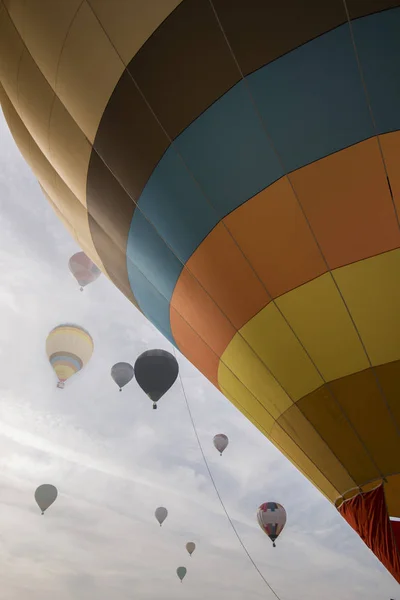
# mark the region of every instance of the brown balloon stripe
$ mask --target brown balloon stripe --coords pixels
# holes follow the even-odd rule
[[[398,472],[398,458],[400,454],[400,439],[377,384],[377,377],[383,389],[385,398],[396,421],[400,423],[400,361],[394,361],[335,380],[302,398],[278,418],[277,424],[292,437],[294,433],[298,444],[343,495],[350,489],[340,479],[341,475],[326,465],[327,452],[331,452],[347,470],[357,486],[362,487],[373,481],[379,481],[382,476],[386,478]],[[326,453],[321,453],[310,435],[309,424],[316,430],[327,445]],[[400,497],[390,493],[389,513],[394,516],[400,516]],[[352,423],[352,428],[340,409],[338,403]],[[376,466],[372,462],[364,448],[368,450]],[[328,386],[332,392],[336,401],[332,397]]]

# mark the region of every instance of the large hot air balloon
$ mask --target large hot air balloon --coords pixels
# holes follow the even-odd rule
[[[228,445],[229,441],[228,437],[224,434],[216,434],[213,439],[213,443],[215,447],[220,453],[221,457],[224,451]]]
[[[55,372],[58,378],[58,382],[57,387],[63,388],[66,380],[82,369],[89,360],[92,354],[94,346],[93,341],[89,333],[81,327],[73,324],[63,324],[54,328],[49,334],[46,341],[46,350],[49,361]]]
[[[75,278],[80,286],[80,290],[83,291],[83,288],[94,281],[100,276],[101,272],[100,270],[84,252],[78,252],[72,256],[69,260],[69,268],[72,274]]]
[[[121,362],[115,364],[111,369],[111,377],[119,387],[120,392],[124,386],[131,381],[134,375],[134,369],[129,363]]]
[[[153,403],[153,409],[157,408],[157,401],[168,391],[175,381],[179,372],[179,367],[176,358],[171,354],[164,350],[149,350],[141,354],[137,359],[134,366],[134,371],[135,377],[139,385]]]
[[[155,516],[161,527],[162,525],[163,521],[164,522],[168,515],[168,512],[166,508],[164,507],[158,507],[155,511]]]
[[[178,567],[176,573],[177,571],[177,574],[182,583],[183,580],[186,575],[187,571],[188,570],[184,567]]]
[[[262,530],[266,533],[273,543],[273,547],[275,547],[275,542],[286,524],[286,512],[284,508],[281,504],[273,502],[266,502],[259,507],[257,513],[257,520]]]
[[[54,485],[48,484],[42,484],[36,489],[35,494],[35,498],[36,502],[41,510],[43,515],[46,510],[53,504],[57,497],[58,493],[57,489]]]
[[[400,583],[400,556],[388,518],[400,516],[400,292],[398,275],[400,266],[400,110],[400,0],[347,0],[262,2],[257,0],[162,0],[63,2],[13,0],[0,8],[0,90],[2,109],[18,146],[35,173],[46,197],[83,250],[156,327],[323,492],[356,530],[381,533],[362,537]]]

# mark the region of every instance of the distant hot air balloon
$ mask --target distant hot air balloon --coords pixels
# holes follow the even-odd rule
[[[164,507],[158,507],[155,512],[155,516],[160,525],[161,526],[163,522],[164,522],[168,515],[168,512],[166,508]]]
[[[400,517],[400,340],[399,281],[400,247],[399,225],[400,99],[400,9],[398,0],[302,1],[273,2],[164,0],[156,2],[94,0],[77,12],[77,0],[14,0],[0,3],[0,99],[2,111],[18,147],[35,174],[49,203],[79,244],[130,301],[274,444],[308,477],[354,527],[400,584],[400,545],[394,543],[394,526],[386,527],[389,517]],[[365,530],[384,531],[382,544],[378,535],[365,539]],[[380,511],[381,496],[370,492],[380,484],[385,510]],[[96,68],[104,56],[104,68]]]
[[[184,567],[178,567],[176,572],[182,584],[182,581],[186,575],[187,571],[188,570]]]
[[[83,288],[97,279],[101,274],[100,270],[91,260],[84,252],[78,252],[72,256],[69,260],[69,268],[72,274],[75,278],[80,286],[80,290],[83,291]]]
[[[54,328],[49,334],[46,341],[46,350],[49,361],[55,372],[59,380],[57,386],[62,389],[66,380],[79,371],[86,365],[92,355],[94,346],[93,341],[89,333],[80,326],[72,324],[63,324]]]
[[[56,499],[58,494],[57,488],[53,485],[49,484],[42,484],[36,489],[35,494],[35,499],[38,505],[41,510],[43,515],[46,509],[52,505]]]
[[[213,441],[215,448],[219,451],[221,456],[222,456],[223,451],[225,450],[229,443],[229,441],[228,437],[224,434],[218,434],[214,436]]]
[[[193,542],[189,542],[186,544],[186,548],[190,556],[191,556],[194,551],[196,547],[195,543]]]
[[[177,378],[179,371],[179,367],[176,358],[170,353],[164,350],[155,349],[146,351],[139,356],[135,362],[134,371],[136,379],[139,385],[153,402],[153,409],[157,408],[157,402],[171,387]]]
[[[286,512],[283,506],[278,503],[272,502],[263,503],[258,509],[257,516],[258,522],[262,530],[266,533],[273,543],[273,547],[276,547],[275,541],[285,526],[286,520]]]
[[[131,381],[134,375],[134,370],[131,364],[124,362],[119,362],[114,365],[111,369],[111,377],[119,387],[120,392],[124,386]]]

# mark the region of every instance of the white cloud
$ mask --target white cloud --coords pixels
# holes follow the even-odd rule
[[[120,394],[109,375],[111,364],[123,360],[133,363],[138,354],[153,346],[170,349],[170,345],[103,276],[81,294],[66,267],[69,256],[78,249],[49,207],[14,144],[2,118],[0,122],[0,338],[0,553],[2,597],[8,600],[72,600],[184,599],[194,600],[217,596],[228,600],[272,598],[242,550],[223,513],[209,479],[194,436],[179,383],[161,400],[158,412],[132,381]],[[394,597],[398,586],[324,498],[310,485],[278,451],[181,356],[181,373],[205,452],[231,517],[262,572],[284,600],[307,600]],[[44,350],[45,337],[52,327],[65,320],[80,323],[88,329],[95,340],[95,352],[88,366],[61,391],[55,388],[55,378],[47,362]],[[286,506],[290,520],[275,550],[255,523],[256,507],[265,500],[277,500]],[[42,518],[32,496],[37,484],[52,481],[60,491],[57,501]],[[212,436],[225,431],[232,441],[221,459],[212,445]],[[152,515],[158,504],[168,506],[169,516],[161,529]],[[182,564],[189,570],[181,586],[174,570]],[[192,539],[198,546],[192,558],[187,555],[184,544]]]

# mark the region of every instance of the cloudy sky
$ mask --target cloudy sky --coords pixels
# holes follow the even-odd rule
[[[171,350],[171,346],[104,276],[81,293],[67,268],[68,257],[79,250],[47,204],[33,176],[16,148],[0,111],[0,551],[1,597],[7,600],[177,600],[200,600],[213,597],[232,600],[274,598],[244,553],[222,509],[209,478],[192,428],[179,382],[159,403],[159,411],[153,411],[149,400],[132,381],[120,394],[109,373],[114,362],[133,362],[142,351],[156,347]],[[338,600],[396,598],[398,585],[320,493],[220,394],[180,355],[181,375],[204,450],[221,495],[248,551],[281,600]],[[95,341],[95,351],[89,365],[60,391],[45,355],[45,339],[50,329],[66,320],[86,327]],[[254,519],[257,506],[265,501],[278,501],[286,507],[289,520],[275,550]],[[42,518],[32,495],[41,483],[53,483],[60,491],[56,502]],[[221,431],[230,437],[230,444],[222,459],[212,446],[212,436]],[[161,529],[155,520],[153,511],[159,505],[168,507],[169,516]],[[181,586],[175,572],[178,565],[187,566],[188,574]],[[194,541],[198,546],[191,559],[185,551],[186,541]]]

